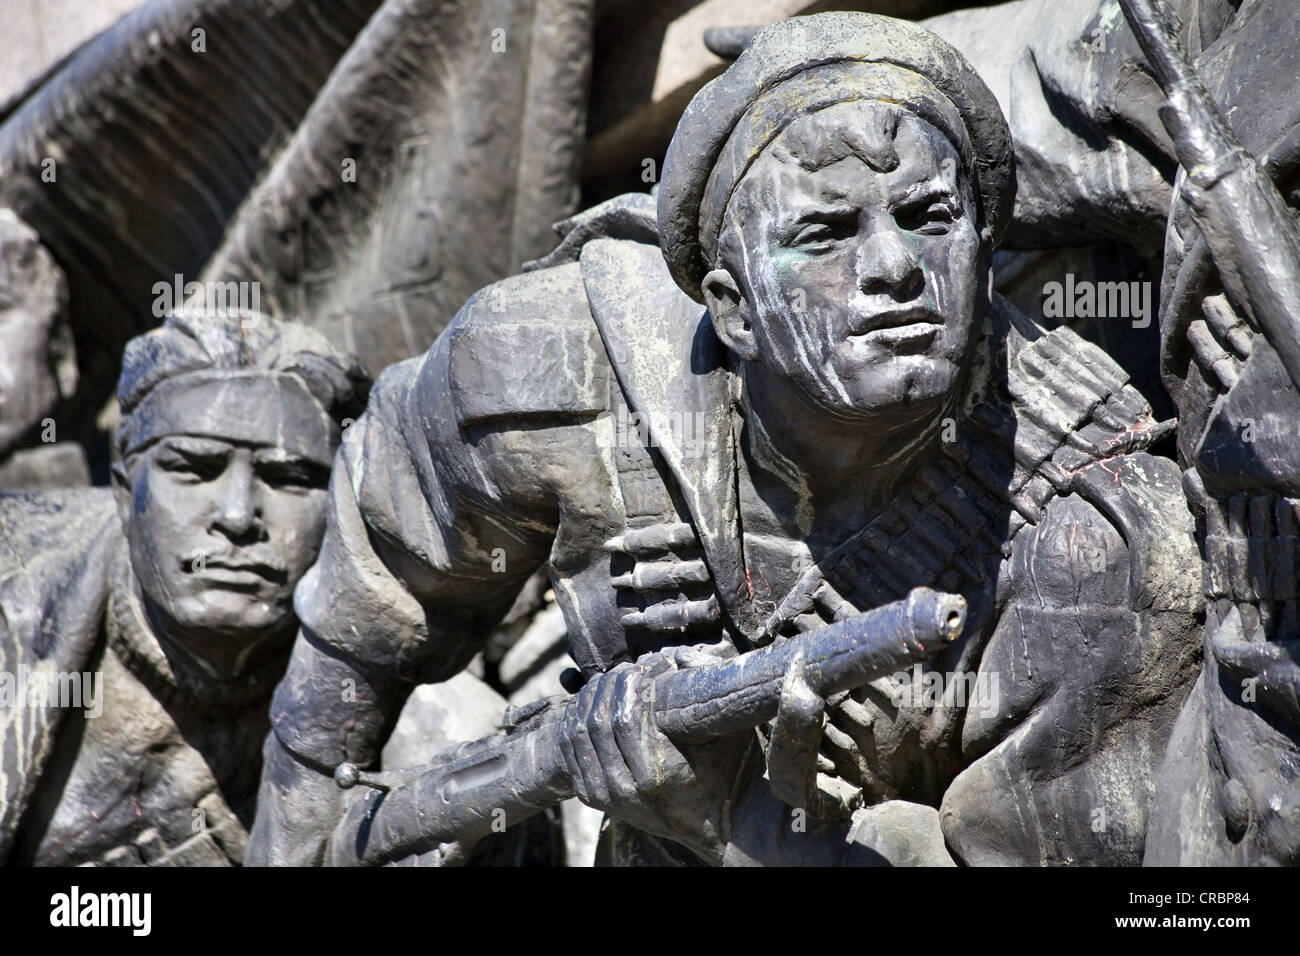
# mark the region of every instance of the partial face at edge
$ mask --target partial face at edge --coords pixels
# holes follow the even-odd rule
[[[757,360],[798,387],[814,406],[844,417],[874,415],[891,408],[931,413],[953,394],[970,355],[978,298],[984,286],[974,203],[962,176],[958,153],[944,135],[921,118],[882,103],[846,103],[797,120],[760,156],[733,195],[724,232],[723,263],[736,281],[752,327]]]
[[[52,263],[46,268],[19,259],[35,257],[36,253],[29,244],[0,238],[0,318],[0,417],[0,458],[9,454],[42,419],[54,411],[60,396],[57,373],[51,360],[51,342],[57,328],[58,317],[56,304],[46,288],[30,288],[29,283],[53,284]]]

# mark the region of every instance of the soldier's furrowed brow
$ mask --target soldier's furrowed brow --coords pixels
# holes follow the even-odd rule
[[[332,460],[328,457],[317,458],[311,455],[304,455],[291,452],[279,447],[271,446],[255,450],[254,459],[259,464],[310,467],[329,467]]]
[[[913,184],[895,193],[892,198],[893,204],[909,204],[923,200],[930,202],[941,201],[956,202],[956,195],[953,189],[940,178],[936,176]]]
[[[187,456],[208,457],[224,456],[230,452],[232,447],[229,443],[193,436],[172,435],[163,439],[162,444],[164,448]]]
[[[793,226],[815,221],[824,221],[828,219],[835,219],[858,215],[858,209],[852,203],[819,203],[793,204],[789,211],[781,216],[779,222],[782,227]]]
[[[328,463],[323,463],[308,457],[280,454],[265,455],[259,454],[255,456],[255,466],[257,474],[265,481],[274,485],[292,485],[321,488],[325,488],[328,484],[330,470]]]

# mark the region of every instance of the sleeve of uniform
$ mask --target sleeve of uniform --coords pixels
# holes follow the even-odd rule
[[[1172,462],[1140,453],[1097,462],[1074,478],[1075,494],[1053,500],[1040,523],[1018,535],[1011,558],[1009,603],[984,652],[967,706],[962,743],[964,769],[947,789],[940,807],[944,837],[961,860],[970,865],[1140,864],[1154,777],[1178,712],[1198,673],[1200,574],[1191,518],[1182,500],[1178,471]]]
[[[924,24],[962,52],[994,91],[1010,124],[1015,147],[1018,189],[1013,223],[1005,241],[1008,247],[1041,248],[1112,240],[1160,247],[1172,195],[1171,186],[1177,163],[1157,111],[1165,101],[1116,2],[1103,0],[1062,3],[1057,0],[1019,0],[990,7],[956,12],[927,20]],[[1175,0],[1169,4],[1181,24],[1180,39],[1193,59],[1220,34],[1233,9],[1226,0]]]
[[[441,681],[462,670],[509,608],[523,583],[549,557],[559,516],[549,460],[577,453],[575,435],[585,419],[607,407],[609,377],[584,379],[564,363],[598,343],[582,339],[582,315],[588,315],[575,265],[508,280],[475,295],[424,357],[399,363],[379,377],[364,415],[348,429],[332,474],[327,531],[317,563],[299,584],[294,603],[303,628],[288,673],[277,691],[271,712],[279,742],[301,761],[328,772],[345,759],[364,767],[373,764],[409,691],[415,684]]]

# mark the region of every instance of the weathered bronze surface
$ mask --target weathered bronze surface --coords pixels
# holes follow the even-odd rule
[[[650,69],[634,58],[611,67],[608,27],[634,15],[614,0],[345,0],[339,3],[149,0],[0,111],[0,448],[0,861],[12,864],[287,865],[1300,865],[1300,23],[1291,0],[1021,0],[912,21],[845,9],[708,32],[715,65],[667,94],[599,87]],[[667,153],[626,160],[676,123]],[[914,16],[960,5],[896,3]],[[639,178],[648,192],[599,192]],[[674,31],[668,5],[646,19]]]

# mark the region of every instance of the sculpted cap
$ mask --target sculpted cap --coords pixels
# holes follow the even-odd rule
[[[161,326],[130,341],[125,350],[117,394],[122,420],[116,436],[117,454],[123,458],[164,435],[185,432],[241,439],[250,423],[226,412],[223,396],[241,395],[271,415],[284,402],[297,412],[283,440],[328,457],[344,419],[362,414],[371,380],[354,358],[305,325],[255,313],[249,315],[179,312],[169,315]],[[180,395],[201,392],[199,402],[179,402]]]
[[[939,37],[915,23],[864,13],[835,12],[788,19],[761,30],[738,60],[694,97],[679,123],[666,156],[658,199],[659,241],[674,281],[692,298],[701,301],[700,283],[712,268],[726,207],[736,186],[763,150],[795,119],[846,102],[869,99],[897,104],[930,122],[951,140],[976,188],[984,241],[997,244],[1009,223],[1015,194],[1014,158],[1010,132],[995,97],[961,54]]]

